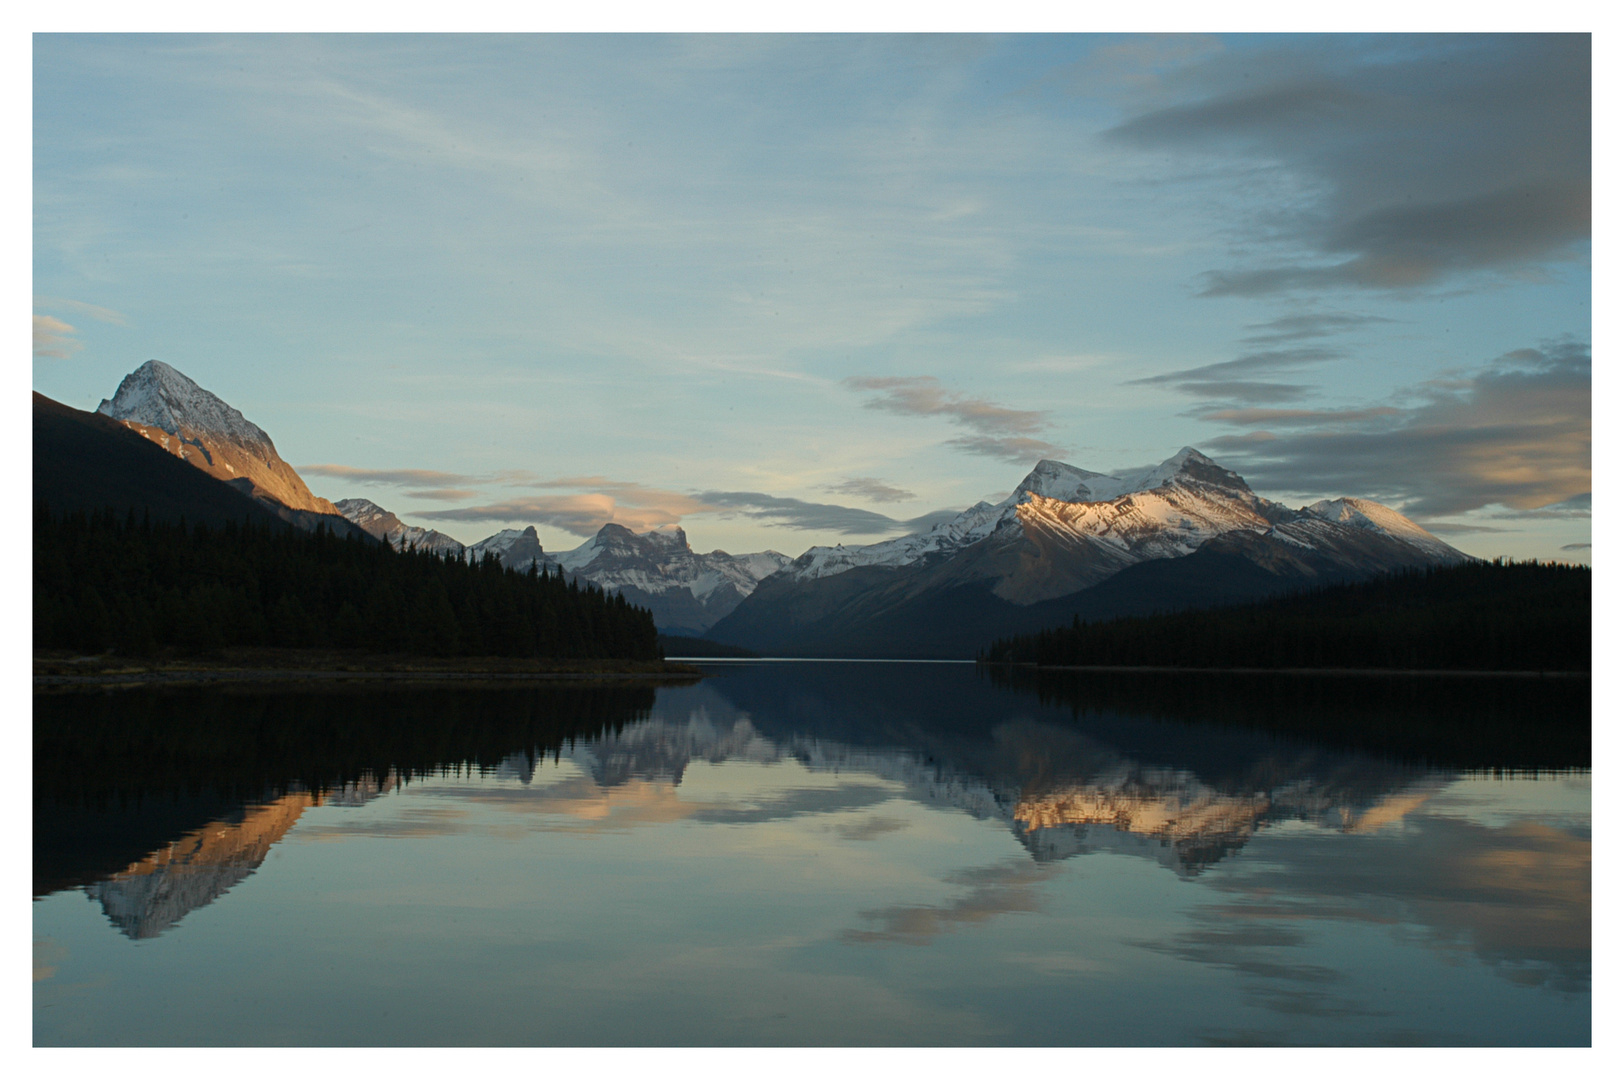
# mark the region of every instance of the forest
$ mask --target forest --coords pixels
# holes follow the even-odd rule
[[[478,563],[411,550],[399,551],[369,538],[336,536],[322,527],[309,533],[278,523],[226,523],[220,526],[161,521],[108,511],[56,513],[40,502],[34,514],[34,648],[146,656],[162,649],[202,652],[235,646],[358,650],[391,654],[653,661],[661,658],[651,614],[619,597],[534,568],[526,573],[503,567],[490,555]]]
[[[1588,566],[1497,560],[1399,572],[1358,583],[1340,584],[1244,605],[1092,622],[1074,619],[1072,625],[996,641],[981,654],[982,661],[1046,666],[1315,669],[1364,669],[1579,672],[1591,669],[1591,578]]]

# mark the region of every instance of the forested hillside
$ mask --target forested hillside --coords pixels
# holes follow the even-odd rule
[[[1334,586],[1267,601],[1219,609],[1085,623],[997,641],[982,656],[987,661],[1062,666],[1157,666],[1203,668],[1345,668],[1588,671],[1591,665],[1591,580],[1588,566],[1495,561],[1401,572],[1365,582]]]
[[[162,646],[198,650],[237,646],[352,649],[431,656],[489,656],[646,660],[660,658],[651,614],[593,586],[580,586],[557,575],[504,569],[491,557],[477,564],[415,551],[398,552],[369,538],[339,538],[322,528],[310,534],[278,524],[227,524],[222,527],[162,522],[109,512],[59,514],[39,503],[34,516],[34,648],[149,654]]]

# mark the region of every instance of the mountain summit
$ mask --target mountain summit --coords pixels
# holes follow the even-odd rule
[[[123,379],[112,398],[103,400],[95,411],[118,421],[183,460],[263,501],[297,512],[341,516],[335,504],[314,496],[296,472],[278,454],[269,436],[237,410],[176,369],[160,361],[150,360]]]
[[[982,502],[925,532],[864,546],[814,547],[769,579],[707,636],[773,656],[969,656],[997,635],[1040,629],[1072,620],[1204,606],[1370,576],[1405,567],[1458,563],[1467,557],[1388,506],[1357,498],[1329,500],[1295,510],[1256,495],[1241,476],[1189,446],[1154,467],[1107,475],[1044,459],[998,505]]]

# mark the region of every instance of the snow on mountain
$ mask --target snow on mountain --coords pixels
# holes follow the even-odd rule
[[[1397,512],[1365,499],[1343,498],[1295,511],[1255,495],[1242,477],[1188,446],[1155,467],[1113,475],[1096,473],[1052,460],[1044,460],[999,504],[978,503],[953,519],[924,532],[864,546],[812,547],[788,569],[798,581],[830,577],[858,567],[900,567],[944,561],[974,546],[1021,547],[1050,569],[1040,572],[999,567],[986,572],[1004,579],[994,591],[1017,603],[1029,603],[1095,583],[1127,566],[1148,560],[1186,556],[1211,539],[1240,529],[1272,536],[1310,550],[1334,544],[1347,533],[1314,527],[1309,521],[1359,528],[1408,545],[1430,560],[1457,561],[1465,556]]]
[[[152,359],[124,378],[111,399],[103,399],[96,411],[122,423],[169,452],[222,481],[235,484],[257,498],[297,511],[339,515],[336,505],[314,496],[296,472],[278,454],[269,436],[243,414],[171,366]]]
[[[1305,508],[1304,512],[1321,519],[1350,525],[1396,538],[1447,561],[1457,561],[1462,557],[1460,552],[1403,515],[1381,504],[1361,498],[1344,497],[1334,500],[1322,500]]]
[[[503,565],[517,570],[528,570],[532,564],[545,568],[557,562],[556,557],[545,555],[534,525],[521,530],[505,529],[465,549],[470,562],[480,562],[487,553],[494,554]]]
[[[1100,474],[1048,459],[1041,461],[1007,498],[995,505],[982,502],[926,532],[861,546],[814,547],[794,562],[793,574],[800,579],[827,577],[860,566],[904,566],[932,557],[949,556],[999,533],[1012,540],[1046,535],[1071,543],[1084,542],[1096,545],[1114,569],[1133,561],[1188,554],[1207,539],[1234,528],[1269,528],[1262,504],[1238,475],[1224,469],[1189,446],[1153,469],[1124,475]]]
[[[463,544],[451,537],[433,530],[405,524],[394,514],[363,498],[352,498],[338,501],[335,506],[344,517],[371,535],[389,543],[399,551],[409,546],[421,551],[429,551],[439,554],[450,553],[461,556],[466,548]]]
[[[496,555],[505,566],[526,570],[533,560],[543,567],[560,566],[568,576],[622,595],[631,603],[650,609],[661,631],[697,635],[738,606],[764,578],[771,576],[791,561],[774,550],[735,556],[720,550],[705,554],[693,552],[681,527],[666,527],[639,534],[614,523],[607,523],[593,536],[574,549],[556,554],[543,553],[534,526],[521,530],[505,529],[467,548],[468,558],[477,561],[488,552]]]

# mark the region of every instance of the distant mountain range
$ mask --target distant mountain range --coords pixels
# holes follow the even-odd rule
[[[789,564],[789,557],[773,551],[735,556],[720,550],[705,554],[693,552],[681,528],[660,529],[638,534],[612,522],[604,525],[597,534],[574,549],[560,553],[545,553],[534,526],[503,530],[466,548],[443,534],[409,526],[367,500],[346,499],[336,505],[352,522],[399,547],[409,543],[435,551],[450,551],[477,560],[491,553],[505,566],[525,571],[533,564],[543,568],[561,567],[568,577],[592,583],[625,597],[627,601],[650,610],[659,629],[664,633],[698,635],[736,608],[762,580]]]
[[[306,528],[356,529],[393,545],[476,559],[492,554],[510,568],[555,567],[651,610],[661,632],[710,638],[766,655],[968,657],[997,637],[1083,620],[1216,605],[1371,576],[1403,567],[1454,564],[1468,557],[1392,509],[1360,498],[1340,498],[1293,509],[1255,495],[1241,477],[1190,447],[1149,470],[1106,475],[1045,459],[1001,503],[979,503],[928,531],[864,546],[815,546],[795,560],[772,550],[742,555],[694,552],[680,527],[637,534],[612,522],[572,551],[545,553],[535,527],[503,530],[473,545],[412,525],[367,499],[320,500],[276,451],[269,436],[235,409],[167,364],[151,360],[126,377],[93,417],[35,395],[35,486],[61,507],[123,504],[122,492],[171,514],[194,502],[189,520],[240,518],[253,507]],[[119,427],[222,485],[205,491],[114,434]],[[95,474],[97,454],[117,460],[118,483]]]
[[[1403,567],[1451,564],[1468,558],[1389,507],[1355,497],[1324,501],[1295,510],[1255,495],[1241,478],[1190,447],[1139,474],[1106,475],[1044,460],[1000,504],[981,503],[924,533],[860,547],[814,547],[759,587],[705,636],[767,655],[969,657],[994,637],[1088,619],[1208,606],[1335,582],[1360,579]]]

